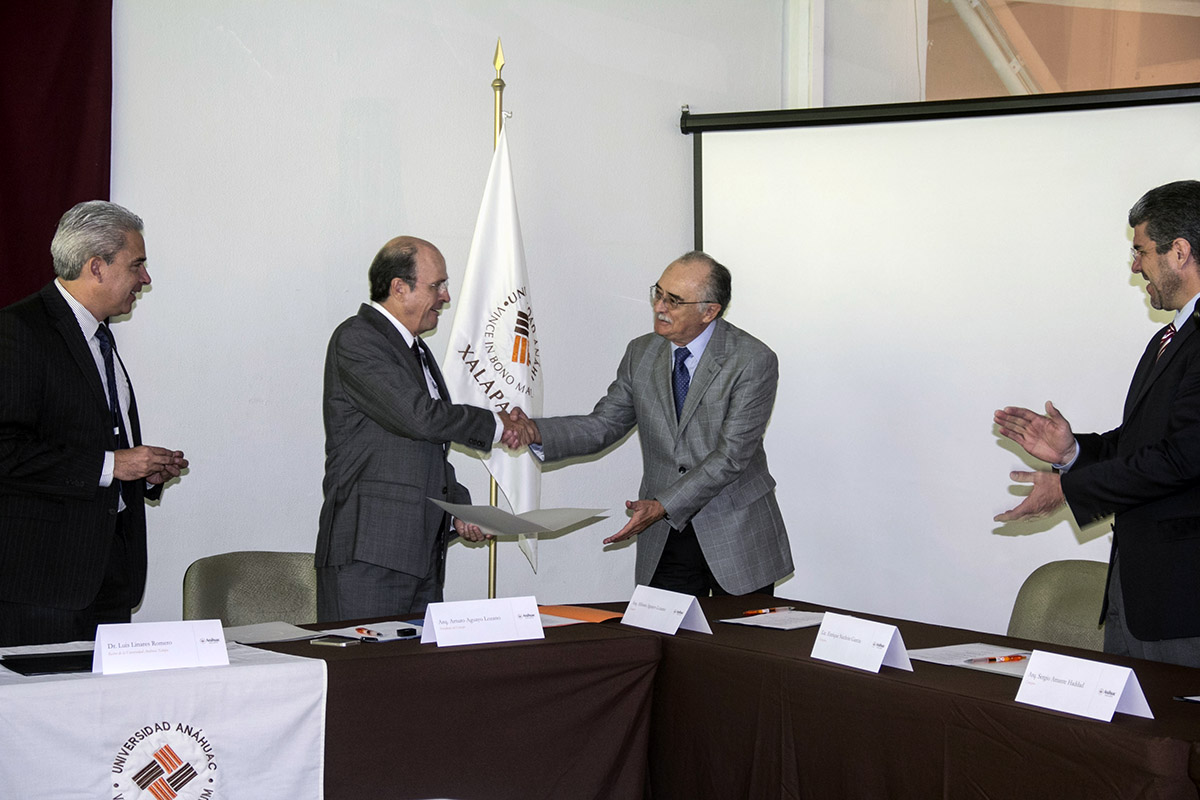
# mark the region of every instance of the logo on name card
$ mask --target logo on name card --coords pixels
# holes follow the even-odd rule
[[[487,315],[477,332],[478,338],[456,349],[474,383],[476,392],[492,408],[505,411],[528,403],[541,379],[540,353],[533,311],[526,286],[522,286],[501,298]]]
[[[214,749],[202,728],[181,722],[158,721],[133,731],[118,749],[111,766],[113,800],[215,800],[218,768]]]

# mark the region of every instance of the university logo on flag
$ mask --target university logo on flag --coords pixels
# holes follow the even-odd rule
[[[532,314],[522,311],[517,311],[517,321],[514,331],[514,341],[512,357],[512,362],[518,364],[529,364],[529,348],[532,323]]]
[[[531,418],[542,415],[542,376],[534,305],[530,294],[505,128],[501,132],[486,183],[442,372],[454,401],[506,412],[518,407]],[[484,462],[515,514],[535,509],[540,505],[540,469],[529,452],[513,453],[497,446]],[[521,537],[521,546],[536,571],[536,538]]]

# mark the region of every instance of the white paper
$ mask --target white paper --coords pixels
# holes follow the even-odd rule
[[[694,596],[641,585],[637,585],[622,619],[623,624],[673,635],[680,629],[711,634],[712,630],[700,607],[698,599]]]
[[[904,647],[902,638],[896,626],[829,612],[825,612],[811,655],[812,657],[872,672],[878,672],[882,664],[912,672],[912,666]]]
[[[789,610],[719,620],[720,622],[784,630],[793,630],[820,625],[826,612],[812,612]]]
[[[909,658],[915,660],[960,667],[1016,677],[1022,676],[1029,662],[1030,652],[1003,645],[991,645],[980,643],[963,644],[913,650],[908,651]],[[978,659],[995,658],[1016,655],[1024,656],[1021,660],[1002,662],[994,662],[978,661]]]
[[[419,623],[393,620],[324,630],[320,634],[341,636],[358,639],[369,642],[384,642],[415,638],[421,636],[423,632],[423,625]],[[410,629],[414,632],[403,636],[399,635],[399,631]]]
[[[422,643],[436,642],[440,646],[501,642],[545,638],[536,601],[533,596],[518,597],[467,601],[432,603],[427,607],[421,639]]]
[[[189,667],[228,665],[228,653],[220,619],[167,622],[108,624],[98,625],[93,659],[93,673],[114,674]]]
[[[1036,650],[1032,653],[1015,700],[1019,702],[1109,722],[1115,711],[1147,718],[1154,718],[1136,676],[1131,669],[1111,664]]]
[[[490,505],[451,504],[430,497],[431,501],[457,518],[477,525],[489,533],[500,535],[533,535],[558,531],[594,517],[606,515],[609,509],[573,508],[539,509],[515,515]]]

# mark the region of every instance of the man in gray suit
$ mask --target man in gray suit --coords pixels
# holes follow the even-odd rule
[[[614,381],[590,414],[529,420],[517,410],[513,416],[522,420],[502,438],[509,447],[536,444],[547,461],[595,453],[615,443],[637,425],[645,468],[638,499],[626,503],[632,518],[618,533],[604,540],[605,545],[639,535],[636,564],[637,583],[700,596],[773,591],[774,582],[791,573],[793,565],[785,526],[774,495],[775,482],[769,471],[762,440],[772,411],[778,380],[778,358],[765,344],[721,319],[731,297],[730,271],[703,252],[691,251],[669,265],[651,291],[655,331],[629,343]]]
[[[440,308],[450,301],[444,257],[431,243],[412,237],[398,237],[385,244],[369,268],[370,300],[334,331],[328,347],[325,366],[323,411],[326,436],[326,465],[315,561],[318,572],[318,617],[323,621],[423,613],[428,603],[442,600],[447,539],[457,534],[473,542],[485,538],[479,528],[450,518],[429,497],[456,503],[470,503],[468,490],[458,483],[447,457],[450,441],[487,452],[498,437],[500,423],[490,410],[451,403],[440,370],[419,335],[436,328]]]

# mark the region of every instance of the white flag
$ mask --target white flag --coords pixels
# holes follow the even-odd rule
[[[541,416],[543,383],[534,311],[526,270],[505,127],[495,150],[476,225],[443,368],[444,377],[452,396],[457,401],[504,412],[518,406],[530,417]],[[540,467],[526,449],[517,454],[497,445],[484,462],[506,498],[512,512],[518,514],[540,507]],[[520,536],[520,546],[536,573],[536,536]]]

